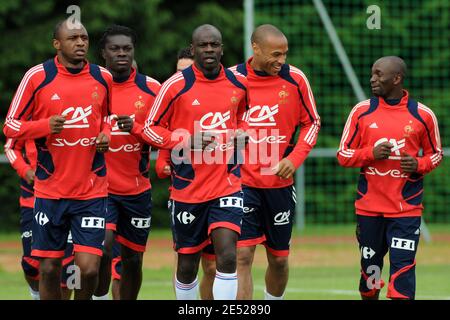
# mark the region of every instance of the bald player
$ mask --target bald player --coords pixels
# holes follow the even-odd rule
[[[143,133],[143,138],[155,147],[171,150],[172,176],[171,198],[170,205],[175,248],[178,254],[178,263],[176,277],[176,299],[196,299],[198,287],[197,273],[202,249],[212,241],[216,255],[216,274],[213,286],[214,299],[232,300],[236,298],[237,288],[236,259],[236,243],[240,232],[243,202],[239,174],[239,165],[235,160],[237,153],[233,137],[240,136],[246,128],[246,122],[242,119],[247,107],[247,80],[242,76],[224,68],[220,61],[223,54],[222,37],[220,31],[212,25],[202,25],[195,29],[192,35],[191,51],[194,57],[194,64],[173,76],[163,84],[148,117]]]
[[[253,56],[246,62],[231,68],[248,77],[250,104],[247,114],[250,140],[241,169],[244,198],[244,214],[241,233],[238,243],[238,278],[239,282],[238,299],[251,299],[253,295],[253,285],[251,271],[256,245],[261,244],[265,245],[268,264],[266,271],[264,297],[268,300],[283,299],[289,273],[288,260],[291,235],[296,202],[293,175],[302,164],[315,144],[320,127],[320,118],[317,112],[311,88],[305,74],[299,69],[286,63],[288,48],[288,41],[284,34],[275,26],[267,24],[256,28],[251,37]],[[299,130],[298,139],[295,135]]]
[[[5,121],[4,132],[6,137],[21,140],[34,139],[37,150],[37,167],[34,180],[35,202],[34,206],[32,230],[33,239],[31,255],[40,259],[40,272],[39,290],[41,299],[61,299],[60,281],[63,258],[69,231],[72,235],[79,286],[75,288],[75,299],[90,299],[96,287],[105,234],[105,217],[107,190],[107,184],[104,154],[108,149],[111,129],[108,119],[112,76],[107,70],[87,61],[86,57],[89,46],[89,37],[85,27],[78,21],[63,20],[56,25],[53,38],[53,46],[57,52],[55,57],[30,69],[24,77],[13,99]]]
[[[416,256],[420,235],[420,227],[423,210],[423,185],[424,175],[435,169],[441,161],[443,154],[437,120],[431,109],[419,102],[415,101],[404,87],[406,72],[406,64],[400,57],[388,56],[379,59],[373,64],[370,81],[373,97],[357,104],[351,111],[345,126],[337,156],[340,166],[361,168],[357,190],[355,205],[357,218],[356,234],[361,254],[361,274],[359,288],[362,300],[376,300],[385,283],[381,278],[384,257],[389,251],[390,273],[387,297],[393,299],[415,299],[415,276]]]

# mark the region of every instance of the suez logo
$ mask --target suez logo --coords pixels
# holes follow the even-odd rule
[[[88,118],[92,113],[92,105],[89,105],[89,106],[85,108],[81,107],[70,107],[64,110],[61,114],[61,115],[66,117],[66,120],[63,126],[63,128],[89,128],[89,125]],[[71,118],[68,117],[70,113],[72,113]]]
[[[81,107],[70,107],[64,110],[61,115],[66,117],[63,127],[64,129],[85,128],[89,128],[89,123],[88,118],[92,113],[92,105],[85,108]],[[86,137],[84,138],[80,138],[74,141],[70,141],[63,138],[55,138],[51,145],[58,147],[63,147],[67,146],[71,147],[79,145],[83,147],[88,147],[96,144],[95,143],[96,137]]]
[[[397,140],[392,138],[390,139],[386,138],[382,138],[375,142],[374,147],[379,145],[384,142],[390,142],[393,146],[391,152],[396,155],[389,156],[389,159],[394,160],[401,160],[401,149],[405,147],[405,139]],[[371,175],[386,176],[390,176],[394,178],[408,178],[408,174],[404,173],[397,169],[392,169],[385,171],[381,171],[374,167],[369,166],[365,172],[365,174]]]
[[[111,146],[109,147],[109,151],[114,152],[118,152],[122,151],[127,152],[137,152],[141,150],[141,143],[138,142],[133,144],[127,143],[129,144],[123,144],[117,147],[113,147]],[[130,135],[130,133],[128,132],[121,131],[118,126],[117,121],[116,121],[112,127],[111,134],[113,136],[126,135]],[[110,115],[110,120],[115,120],[117,119],[117,115],[113,114],[114,115]],[[130,117],[134,122],[135,120],[135,114],[130,115]]]

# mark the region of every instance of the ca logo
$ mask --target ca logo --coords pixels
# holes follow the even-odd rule
[[[88,128],[89,126],[88,119],[87,119],[92,113],[92,105],[89,106],[83,109],[82,107],[76,107],[78,108],[70,107],[68,108],[62,112],[62,116],[68,116],[71,112],[72,114],[71,119],[65,121],[63,128]]]
[[[267,106],[268,105],[260,106],[255,106],[250,108],[249,113],[249,125],[252,126],[273,126],[277,125],[275,120],[274,115],[278,113],[279,109],[278,104],[271,107]],[[256,113],[257,113],[255,117],[252,115]]]
[[[225,122],[230,119],[230,117],[231,111],[228,111],[224,113],[216,112],[217,113],[210,112],[204,115],[200,120],[200,125],[202,129],[211,130],[219,127],[219,126],[223,129],[227,128]],[[210,118],[212,118],[209,125],[204,123]]]

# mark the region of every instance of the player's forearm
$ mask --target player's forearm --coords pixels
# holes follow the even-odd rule
[[[167,150],[176,149],[181,149],[187,147],[189,142],[189,138],[190,134],[185,130],[178,130],[177,132],[173,132],[163,127],[159,126],[144,126],[141,137],[150,145],[159,149],[169,149]]]
[[[442,160],[443,155],[442,151],[430,155],[416,158],[418,162],[417,173],[421,174],[425,174],[429,173],[439,166]]]
[[[6,120],[4,127],[4,132],[5,136],[9,138],[20,139],[36,139],[48,136],[51,132],[50,123],[49,118],[34,121],[30,121]]]
[[[363,167],[369,165],[374,159],[373,151],[373,147],[366,147],[359,149],[342,149],[338,150],[337,157],[339,164],[344,167]]]

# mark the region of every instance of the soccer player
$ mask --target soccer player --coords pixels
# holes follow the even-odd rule
[[[265,279],[265,299],[283,299],[284,293],[288,280],[288,259],[295,207],[295,190],[293,184],[293,174],[302,164],[315,144],[320,127],[320,118],[317,112],[312,91],[307,78],[301,70],[286,63],[288,48],[288,41],[283,33],[272,25],[265,24],[256,28],[251,37],[253,56],[246,62],[232,68],[247,77],[250,96],[250,106],[247,115],[250,128],[247,132],[250,138],[241,170],[244,196],[244,214],[241,233],[238,244],[238,270],[239,286],[238,299],[251,299],[253,294],[253,285],[251,271],[256,245],[261,243],[265,245],[268,264]],[[296,141],[296,131],[300,131]]]
[[[37,157],[37,151],[33,140],[18,140],[8,139],[5,145],[5,153],[11,165],[16,171],[20,178],[20,208],[21,214],[20,223],[23,254],[21,263],[25,278],[29,286],[30,294],[33,300],[40,300],[39,289],[39,260],[31,256],[32,231],[33,207],[35,201],[33,183],[34,185]],[[70,300],[71,292],[66,283],[69,277],[67,268],[74,263],[72,238],[69,236],[62,265],[63,267],[61,283],[62,297],[65,300]]]
[[[108,71],[96,65],[88,63],[86,56],[89,45],[89,38],[85,27],[78,21],[64,20],[56,25],[53,36],[53,45],[57,53],[55,57],[30,69],[25,75],[14,97],[7,115],[4,130],[6,137],[21,140],[34,139],[37,149],[37,167],[34,180],[35,202],[32,229],[33,239],[31,256],[40,257],[40,275],[39,290],[41,299],[61,299],[60,283],[61,273],[61,263],[69,232],[71,231],[75,254],[75,263],[78,268],[79,287],[75,289],[75,299],[90,299],[95,290],[105,234],[104,229],[107,189],[106,170],[103,152],[108,150],[110,130],[108,118],[112,77]]]
[[[235,299],[237,290],[236,259],[236,245],[241,223],[243,203],[239,175],[239,166],[236,162],[235,137],[242,137],[247,123],[242,120],[247,104],[247,85],[245,77],[234,73],[224,68],[220,62],[223,53],[221,32],[213,25],[202,25],[194,30],[192,38],[193,65],[174,75],[164,83],[151,110],[142,135],[150,144],[163,149],[171,149],[172,175],[171,199],[170,206],[175,247],[178,254],[178,263],[176,277],[176,299],[196,299],[198,286],[197,273],[202,249],[212,241],[215,250],[217,269],[213,287],[214,299]]]
[[[212,244],[208,244],[205,248],[202,249],[201,263],[203,271],[203,276],[200,282],[199,289],[201,300],[213,300],[213,294],[212,289],[215,277],[216,270],[214,249]],[[169,177],[171,173],[170,162],[170,151],[163,149],[159,151],[155,166],[156,172],[159,178],[163,179]],[[178,58],[176,67],[177,71],[181,71],[192,65],[195,62],[189,46],[180,50],[178,54]],[[176,271],[177,260],[175,257],[175,269]]]
[[[113,231],[116,231],[116,239],[121,245],[121,264],[120,299],[137,299],[142,280],[142,261],[150,229],[151,209],[151,187],[148,174],[149,168],[149,147],[143,140],[140,134],[148,111],[152,104],[160,86],[159,82],[149,77],[139,73],[132,67],[136,42],[136,36],[133,30],[125,26],[113,25],[105,31],[100,41],[100,45],[106,66],[113,76],[111,111],[113,120],[112,137],[108,152],[105,157],[108,170],[108,203],[105,246],[104,275],[103,292],[97,290],[95,299],[102,297],[107,297],[111,275],[111,263],[113,239]]]
[[[433,112],[426,106],[412,99],[403,86],[407,68],[405,63],[401,58],[393,56],[379,58],[373,65],[370,80],[373,97],[357,104],[351,111],[345,126],[337,156],[340,166],[361,168],[360,173],[355,204],[357,219],[356,233],[361,253],[361,273],[359,290],[363,300],[378,300],[380,290],[384,285],[381,275],[384,257],[389,250],[390,272],[387,297],[393,299],[415,299],[415,258],[419,242],[421,217],[423,210],[422,200],[424,175],[436,168],[441,161],[443,156],[437,120]]]

